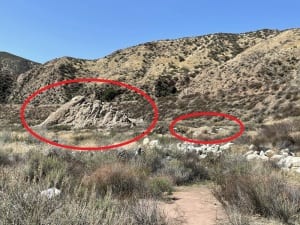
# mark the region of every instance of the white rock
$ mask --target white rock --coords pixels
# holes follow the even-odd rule
[[[285,152],[284,151],[281,155],[285,157],[289,156],[289,153]]]
[[[293,170],[298,173],[300,173],[300,167],[296,168]]]
[[[235,144],[233,143],[229,142],[225,144],[220,146],[221,151],[222,150],[226,150],[224,151],[229,150],[231,149],[231,145]]]
[[[150,141],[150,140],[147,136],[143,141],[143,145],[148,145]]]
[[[265,156],[265,155],[264,151],[260,151],[260,155],[259,153],[260,156]]]
[[[182,143],[177,143],[177,145],[176,145],[178,150],[183,150],[182,147]]]
[[[246,160],[250,161],[253,160],[258,160],[260,158],[259,155],[255,154],[250,154],[246,156]]]
[[[293,167],[300,167],[300,157],[293,157],[292,155],[291,162]]]
[[[199,155],[199,159],[203,159],[207,157],[207,155],[205,154],[201,154],[203,155]]]
[[[270,157],[270,160],[274,162],[277,162],[286,156],[280,155],[272,155],[274,156]]]
[[[249,147],[249,150],[256,151],[257,149],[257,147],[253,144],[252,143]]]
[[[61,190],[54,188],[49,188],[49,189],[42,191],[41,190],[41,194],[40,192],[41,196],[44,196],[48,198],[49,199],[54,198],[52,197],[59,196],[61,194]]]
[[[244,154],[244,158],[245,157],[251,154],[254,154],[254,151],[252,150],[247,152]]]
[[[281,149],[280,152],[281,154],[285,153],[289,153],[290,152],[289,148],[284,148],[286,149]]]
[[[291,170],[288,168],[281,168],[283,171],[288,172]]]
[[[285,157],[281,159],[277,162],[277,165],[282,168],[291,168],[293,164],[293,159],[291,159],[295,157],[290,156],[286,156],[288,157]]]
[[[275,152],[272,150],[267,150],[265,153],[266,156],[270,158],[271,157],[275,155]]]
[[[263,161],[268,161],[269,159],[270,158],[264,155],[263,156],[259,156],[259,159]]]
[[[154,140],[150,141],[149,145],[152,147],[156,147],[159,146],[159,141],[157,140]]]

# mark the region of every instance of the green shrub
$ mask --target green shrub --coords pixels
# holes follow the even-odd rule
[[[154,177],[149,180],[149,187],[151,195],[152,195],[155,197],[161,197],[165,191],[166,192],[170,195],[172,193],[173,189],[171,179],[167,177],[161,176],[157,177]]]
[[[155,96],[158,97],[164,97],[169,95],[174,94],[177,92],[176,85],[176,81],[173,80],[171,76],[161,76],[155,81],[154,88]]]

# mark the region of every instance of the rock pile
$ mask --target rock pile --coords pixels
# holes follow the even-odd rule
[[[200,159],[204,159],[205,158],[210,154],[217,156],[219,156],[224,152],[222,151],[226,151],[230,150],[233,143],[229,142],[223,145],[218,145],[214,144],[210,145],[196,145],[188,142],[184,142],[182,143],[178,143],[177,146],[178,150],[185,152],[185,153],[190,152],[194,152],[198,154]]]
[[[282,169],[286,171],[294,171],[300,173],[300,157],[296,157],[294,153],[289,150],[291,149],[285,148],[286,149],[281,149],[278,151],[273,150],[269,149],[265,150],[260,150],[260,152],[256,146],[255,148],[253,144],[249,146],[249,151],[244,154],[243,156],[249,161],[256,160],[267,161],[271,161],[273,162]]]

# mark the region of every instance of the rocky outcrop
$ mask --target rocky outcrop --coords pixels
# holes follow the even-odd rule
[[[131,119],[124,113],[115,109],[111,104],[107,103],[100,102],[99,100],[90,100],[83,96],[76,96],[68,102],[59,107],[55,112],[51,113],[47,119],[36,127],[48,128],[48,127],[60,125],[63,126],[69,126],[75,129],[87,128],[96,127],[102,128],[123,127],[131,127],[135,125],[134,120],[135,119]]]

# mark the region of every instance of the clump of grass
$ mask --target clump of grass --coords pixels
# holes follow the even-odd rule
[[[228,220],[228,224],[227,222],[226,225],[251,225],[251,223],[250,218],[246,215],[241,213],[239,209],[235,207],[228,207],[226,211],[227,216]]]
[[[30,158],[29,158],[24,171],[25,180],[31,182],[39,182],[42,180],[47,180],[54,184],[52,185],[60,186],[63,177],[67,175],[67,168],[65,163],[63,163],[63,160],[56,157],[47,157],[42,154],[38,152],[31,152]]]
[[[165,191],[168,195],[172,194],[173,190],[173,185],[172,181],[169,177],[163,176],[158,176],[151,178],[148,183],[148,184],[150,191],[154,198],[155,197],[162,197]]]
[[[90,175],[83,177],[82,183],[86,186],[90,188],[95,187],[96,192],[100,195],[104,195],[111,189],[113,196],[120,197],[131,197],[135,195],[142,195],[146,189],[145,184],[146,176],[136,168],[132,166],[118,163],[112,163],[110,164],[104,165],[100,167],[90,174]]]

